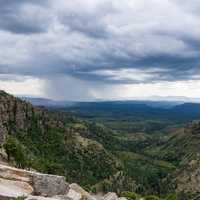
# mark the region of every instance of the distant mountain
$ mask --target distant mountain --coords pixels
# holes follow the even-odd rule
[[[187,112],[190,112],[194,114],[198,114],[199,116],[200,112],[200,103],[183,103],[185,104],[178,105],[173,107],[172,110],[177,112],[181,112],[184,113],[182,112],[189,114],[191,114]]]
[[[129,118],[147,118],[151,119],[154,118],[158,119],[175,120],[192,120],[200,117],[200,103],[189,103],[173,102],[169,102],[139,101],[107,101],[103,102],[80,102],[68,107],[69,108],[62,108],[67,111],[71,111],[79,115],[86,116],[94,116],[92,115],[99,116],[109,117],[109,116],[126,119]]]
[[[103,105],[107,104],[112,106],[113,105],[133,105],[137,106],[140,105],[144,105],[155,108],[171,108],[177,105],[183,104],[185,102],[181,101],[172,101],[160,100],[156,101],[152,100],[124,100],[106,101],[93,101],[89,102],[67,101],[59,101],[45,98],[41,98],[27,97],[22,96],[21,99],[31,103],[36,106],[55,107],[70,107],[78,105],[79,106],[92,105],[90,106],[97,105]]]
[[[73,106],[77,103],[74,102],[66,101],[58,101],[44,98],[40,98],[26,97],[20,97],[21,99],[26,101],[29,102],[35,106],[53,107],[64,107]]]
[[[179,105],[184,104],[183,102],[179,102],[157,101],[148,101],[140,100],[142,101],[137,100],[137,101],[130,100],[128,101],[111,101],[93,102],[76,102],[78,103],[74,104],[74,107],[85,108],[89,107],[97,109],[103,108],[102,109],[106,108],[115,109],[138,109],[151,108],[149,109],[156,108],[165,109],[169,109]]]
[[[190,102],[195,103],[200,103],[200,98],[193,98],[182,96],[151,96],[147,98],[152,101],[160,101],[175,102],[186,103]]]
[[[161,101],[145,100],[131,100],[133,101],[129,100],[131,101],[115,101],[117,102],[121,102],[121,104],[130,104],[135,105],[133,104],[138,105],[138,104],[140,105],[144,105],[154,108],[159,108],[168,109],[173,107],[179,105],[183,104],[185,102],[177,101],[171,101],[161,100],[163,101],[159,100]]]
[[[163,102],[173,102],[186,103],[190,102],[195,103],[200,103],[200,98],[195,98],[183,96],[159,96],[153,95],[155,96],[138,97],[127,98],[115,99],[95,99],[96,102],[111,101],[146,101]]]
[[[195,119],[199,119],[200,117],[200,104],[198,103],[183,103],[185,104],[178,105],[169,110],[169,114],[177,118],[182,119],[191,120]]]
[[[80,114],[84,116],[89,116],[94,114],[98,116],[98,115],[102,115],[106,117],[113,115],[117,116],[124,119],[128,117],[141,118],[154,118],[176,120],[191,120],[200,118],[200,103],[185,103],[182,101],[149,101],[141,100],[113,101],[108,101],[86,102],[81,102],[59,101],[49,99],[41,98],[21,97],[21,99],[31,103],[35,106],[39,106],[51,108],[58,108],[62,110],[73,112]]]

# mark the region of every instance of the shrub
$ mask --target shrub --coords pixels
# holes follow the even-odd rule
[[[145,200],[160,200],[160,198],[156,196],[150,195],[152,196],[149,196],[145,197]]]
[[[137,199],[137,195],[133,192],[125,191],[124,193],[123,191],[121,195],[124,197],[125,197],[129,200],[136,200]]]
[[[16,200],[25,200],[27,198],[25,197],[17,197]]]
[[[91,188],[91,193],[96,194],[97,193],[97,189],[94,187]]]
[[[8,161],[12,160],[11,159],[11,157],[15,159],[14,160],[16,163],[18,167],[24,168],[27,164],[24,151],[21,144],[13,137],[12,136],[8,136],[3,146],[6,152],[8,157]]]
[[[172,194],[168,195],[169,196],[165,199],[168,200],[178,200],[177,195],[175,194]]]

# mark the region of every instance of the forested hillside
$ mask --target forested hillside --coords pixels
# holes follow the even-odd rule
[[[1,143],[8,154],[9,160],[14,162],[19,167],[30,167],[38,170],[44,172],[62,175],[65,175],[70,182],[76,182],[88,187],[89,187],[117,173],[122,167],[113,154],[106,150],[103,145],[96,140],[92,140],[96,136],[91,135],[89,127],[80,122],[73,119],[61,120],[58,116],[51,114],[42,109],[35,108],[29,104],[5,93],[1,91],[0,98],[0,111]],[[98,129],[98,126],[93,125],[92,130]],[[84,133],[77,130],[84,129]]]

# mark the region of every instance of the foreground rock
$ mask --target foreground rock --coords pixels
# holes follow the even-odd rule
[[[50,197],[57,195],[62,195],[67,193],[69,189],[69,185],[65,182],[65,178],[60,176],[56,176],[44,174],[35,173],[33,174],[32,175],[32,180],[33,184],[34,192],[35,195],[39,195],[43,196]]]
[[[200,160],[193,160],[186,165],[182,167],[182,169],[176,171],[174,176],[176,177],[173,180],[175,187],[177,192],[186,192],[194,194],[200,194]]]
[[[20,181],[24,182],[31,183],[31,174],[34,172],[30,172],[25,170],[18,169],[13,167],[11,167],[4,165],[0,165],[0,178],[8,179],[11,180]]]
[[[110,192],[106,194],[103,198],[103,200],[118,200],[118,195],[117,197],[116,193],[114,193]]]
[[[77,192],[72,189],[71,188],[67,194],[67,198],[70,199],[77,200],[81,200],[82,199],[82,195],[81,194]]]
[[[0,165],[0,178],[15,181],[27,183],[33,187],[33,194],[40,196],[51,197],[58,195],[63,195],[67,193],[69,189],[69,184],[66,183],[64,177],[60,176],[51,175],[38,173],[36,172],[23,170],[3,165]]]
[[[71,191],[75,191],[77,193],[81,195],[81,199],[94,200],[96,199],[89,193],[79,186],[78,184],[74,183],[72,184],[70,184],[70,189]]]
[[[53,198],[39,196],[27,196],[29,197],[24,200],[64,200],[60,197],[51,197]]]
[[[82,188],[77,184],[74,183],[70,185],[65,182],[65,178],[61,176],[58,176],[38,173],[36,172],[23,170],[8,166],[4,165],[0,165],[0,200],[15,200],[19,197],[23,197],[27,200],[126,200],[126,198],[120,198],[114,193],[109,193],[104,196],[94,196],[89,193]]]
[[[7,200],[14,199],[20,196],[24,196],[26,197],[32,193],[33,193],[33,189],[28,183],[24,182],[8,180],[4,179],[0,179],[0,199],[3,200]]]

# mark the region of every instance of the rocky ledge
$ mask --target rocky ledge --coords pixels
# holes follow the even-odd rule
[[[42,174],[37,172],[32,171],[28,171],[15,168],[0,164],[0,200],[16,200],[20,199],[29,200],[127,200],[124,198],[120,198],[114,193],[109,193],[103,196],[96,196],[92,195],[86,191],[77,184],[70,184],[66,182],[64,177],[46,174]]]

